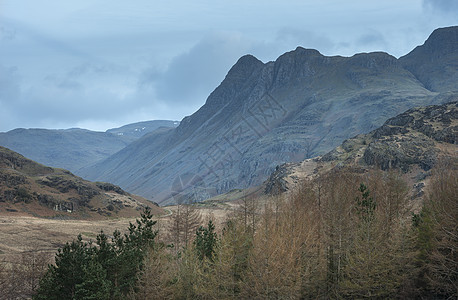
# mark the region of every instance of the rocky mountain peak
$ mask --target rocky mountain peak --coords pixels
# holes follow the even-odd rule
[[[243,78],[249,77],[253,71],[260,67],[265,66],[263,65],[265,64],[254,56],[249,54],[243,56],[239,58],[235,65],[230,69],[226,77],[226,79],[230,79]]]
[[[423,83],[426,88],[432,91],[437,91],[441,92],[451,90],[456,90],[456,82],[458,82],[458,26],[449,27],[436,29],[428,38],[423,45],[417,47],[409,53],[399,59],[402,65],[414,75],[416,76],[419,81]]]
[[[295,50],[286,53],[282,55],[274,62],[273,77],[273,81],[276,86],[280,85],[280,86],[294,78],[296,79],[307,78],[316,74],[316,66],[322,64],[324,56],[316,50],[312,49],[306,49],[298,46]]]
[[[412,52],[422,52],[425,54],[431,55],[433,59],[439,57],[452,53],[456,53],[458,46],[457,42],[458,40],[458,26],[452,26],[454,27],[439,28],[433,31],[424,44],[415,48]]]

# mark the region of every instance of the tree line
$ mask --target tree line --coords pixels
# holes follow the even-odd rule
[[[375,170],[362,174],[349,169],[339,169],[302,183],[290,196],[277,195],[266,201],[250,197],[242,198],[238,211],[231,213],[218,229],[212,219],[204,225],[194,205],[180,205],[174,213],[166,234],[159,234],[150,212],[145,211],[135,225],[131,224],[124,236],[117,231],[110,237],[101,232],[94,244],[83,242],[80,236],[57,252],[54,264],[49,266],[35,292],[34,299],[365,299],[457,299],[458,263],[457,235],[458,203],[458,183],[455,164],[434,169],[421,207],[412,197],[409,187],[402,174]]]
[[[456,168],[442,167],[434,170],[422,204],[413,198],[403,173],[375,171],[363,174],[346,169],[337,170],[304,183],[288,197],[279,195],[265,202],[249,197],[242,199],[239,211],[230,216],[216,235],[215,225],[210,221],[205,227],[199,227],[190,243],[172,251],[166,246],[149,252],[141,271],[134,299],[379,299],[452,299],[457,297],[458,244],[457,231],[458,206],[458,185]]]

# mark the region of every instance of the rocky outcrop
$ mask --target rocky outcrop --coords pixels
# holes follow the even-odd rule
[[[438,106],[430,106],[409,110],[398,116],[387,120],[383,126],[373,132],[371,136],[373,140],[368,146],[364,153],[363,159],[366,164],[373,165],[378,165],[384,170],[392,168],[400,168],[405,171],[408,171],[411,165],[419,165],[422,169],[427,170],[431,169],[434,165],[440,151],[437,147],[437,142],[456,145],[458,137],[458,102],[454,102]]]
[[[127,195],[127,193],[118,186],[115,185],[110,183],[100,182],[96,182],[96,186],[104,191],[109,192],[114,192],[121,195]]]
[[[282,164],[284,165],[277,166],[275,169],[266,181],[264,191],[265,194],[272,195],[277,195],[287,191],[288,189],[287,183],[285,179],[285,177],[289,175],[291,173],[291,169],[290,168],[291,164]]]
[[[414,172],[410,175],[415,181],[411,196],[413,200],[424,195],[424,180],[430,174],[429,170],[433,168],[440,159],[447,160],[456,158],[458,131],[458,102],[454,101],[446,104],[421,107],[409,110],[388,120],[380,127],[367,134],[362,134],[346,140],[340,145],[321,157],[306,160],[300,163],[291,163],[280,165],[276,169],[264,183],[265,193],[272,195],[274,191],[285,192],[302,179],[310,179],[318,174],[322,174],[337,169],[344,168],[354,173],[364,173],[373,167],[378,167],[384,170],[400,170],[404,172]]]
[[[364,153],[363,159],[366,164],[378,166],[383,170],[399,168],[406,172],[409,170],[410,166],[415,164],[420,165],[422,169],[427,170],[431,169],[436,161],[438,151],[434,147],[434,143],[426,140],[418,140],[407,138],[402,139],[390,138],[374,142],[369,145]]]

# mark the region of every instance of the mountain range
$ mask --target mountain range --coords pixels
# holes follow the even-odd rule
[[[162,127],[175,127],[180,123],[176,121],[156,120],[130,124],[117,128],[110,129],[105,132],[99,132],[76,128],[63,130],[33,129],[25,129],[21,128],[12,130],[5,133],[0,133],[0,146],[6,147],[40,163],[55,167],[67,169],[75,173],[81,168],[92,164],[98,161],[108,157],[125,147],[132,142],[146,134]]]
[[[388,119],[413,107],[444,103],[456,100],[458,96],[458,41],[457,37],[458,27],[436,29],[425,42],[406,55],[398,59],[386,53],[380,52],[357,54],[351,57],[325,56],[315,50],[299,48],[284,54],[275,61],[264,63],[250,55],[242,56],[230,70],[221,84],[211,93],[206,102],[197,112],[183,119],[177,128],[153,132],[133,142],[118,152],[94,165],[81,169],[81,175],[92,180],[102,180],[115,183],[130,191],[151,199],[161,204],[168,204],[187,199],[199,201],[235,188],[244,188],[262,183],[278,165],[287,162],[298,162],[310,157],[325,154],[345,140],[358,134],[370,132],[380,126]]]
[[[436,29],[423,44],[404,56],[396,58],[384,52],[360,53],[350,57],[325,56],[316,50],[299,47],[282,55],[274,61],[264,63],[251,55],[242,56],[229,71],[222,83],[212,92],[200,109],[180,122],[168,121],[141,122],[102,132],[93,132],[81,129],[57,130],[31,129],[17,129],[0,135],[0,144],[44,164],[68,169],[78,175],[90,180],[111,182],[129,191],[162,204],[170,204],[182,201],[200,201],[231,190],[261,185],[275,171],[277,166],[289,162],[300,162],[308,158],[326,154],[346,140],[360,134],[368,133],[383,125],[386,120],[414,107],[458,101],[458,26]]]

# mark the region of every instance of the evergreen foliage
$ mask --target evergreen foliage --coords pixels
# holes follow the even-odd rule
[[[112,243],[108,241],[108,237],[102,232],[97,236],[96,246],[90,243],[83,242],[81,235],[58,251],[55,258],[55,265],[49,265],[48,270],[42,279],[37,293],[33,299],[123,299],[136,288],[137,272],[143,268],[143,261],[148,251],[154,244],[154,240],[157,234],[153,227],[156,223],[152,218],[151,210],[147,207],[142,214],[140,220],[136,219],[136,224],[129,223],[128,233],[122,235],[118,230],[113,233]]]
[[[196,233],[196,237],[194,241],[194,245],[198,256],[201,261],[205,258],[210,259],[208,260],[213,261],[214,255],[216,251],[217,241],[218,243],[217,235],[215,231],[215,227],[212,221],[213,220],[209,220],[207,228],[201,226],[197,229]]]

